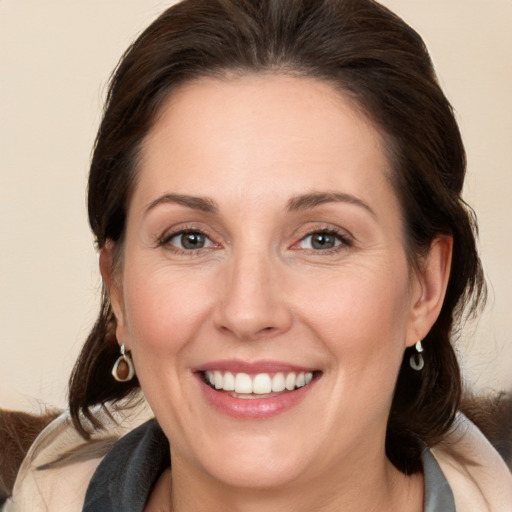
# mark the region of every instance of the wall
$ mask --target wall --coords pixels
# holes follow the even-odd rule
[[[100,287],[95,252],[86,221],[85,188],[88,163],[108,75],[131,39],[171,2],[152,0],[46,0],[0,0],[0,407],[37,409],[40,403],[64,406],[67,377],[96,312]],[[509,170],[512,159],[512,33],[512,0],[387,0],[382,2],[395,10],[424,36],[436,63],[441,82],[457,112],[468,149],[469,173],[465,197],[478,213],[481,229],[481,250],[490,284],[490,304],[479,324],[467,326],[459,350],[468,381],[479,390],[512,386],[512,273],[510,269],[512,200],[512,178]]]

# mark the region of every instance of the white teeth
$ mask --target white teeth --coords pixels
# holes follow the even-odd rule
[[[285,381],[284,374],[282,373],[278,373],[273,376],[272,381],[272,392],[279,392],[284,391],[285,387]]]
[[[281,392],[285,390],[292,391],[307,385],[313,380],[313,372],[301,372],[299,373],[291,372],[285,375],[282,371],[272,375],[265,373],[261,373],[251,377],[249,374],[241,373],[222,372],[218,370],[205,372],[206,381],[213,387],[218,390],[233,391],[238,394],[255,394],[262,395]]]
[[[226,372],[224,375],[223,384],[222,388],[226,391],[234,391],[235,389],[235,379],[234,375],[230,372]]]
[[[259,374],[254,377],[252,384],[252,392],[255,394],[269,394],[272,390],[272,382],[271,377],[267,374]]]
[[[294,388],[295,390],[296,377],[295,373],[291,373],[287,375],[285,383],[285,386],[287,390],[292,391]]]
[[[223,388],[223,377],[220,371],[214,371],[214,385],[216,389],[220,389]]]
[[[242,373],[238,373],[235,377],[235,388],[234,390],[236,393],[249,394],[253,392],[252,379],[248,374]]]

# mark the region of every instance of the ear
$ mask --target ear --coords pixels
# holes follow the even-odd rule
[[[432,243],[428,254],[424,261],[420,270],[415,274],[413,282],[411,320],[406,339],[406,345],[411,346],[426,336],[437,319],[441,310],[449,280],[452,256],[453,240],[452,236],[442,236],[435,239]]]
[[[124,307],[123,292],[121,284],[121,277],[119,274],[119,269],[114,268],[114,259],[113,255],[114,247],[114,242],[108,240],[100,251],[99,261],[100,271],[103,281],[109,295],[110,301],[116,320],[116,336],[119,343],[124,344],[124,327],[125,323],[124,318]]]

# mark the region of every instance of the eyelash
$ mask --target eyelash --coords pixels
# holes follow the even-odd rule
[[[163,247],[168,250],[178,254],[196,255],[206,250],[220,247],[220,244],[216,244],[205,230],[191,227],[186,227],[174,232],[166,233],[159,237],[155,246],[158,248]],[[333,247],[322,249],[307,248],[302,250],[307,251],[312,254],[332,254],[344,249],[349,248],[353,246],[353,240],[345,233],[332,228],[318,228],[308,232],[293,244],[292,248],[305,241],[306,239],[315,235],[325,235],[334,237],[338,244]],[[187,234],[194,234],[204,236],[206,240],[210,242],[212,246],[206,247],[201,247],[197,249],[186,249],[175,246],[170,243],[172,239],[182,236]]]

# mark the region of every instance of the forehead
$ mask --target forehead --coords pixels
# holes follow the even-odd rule
[[[391,172],[381,135],[368,118],[349,96],[336,90],[331,84],[316,79],[270,74],[223,78],[202,78],[182,86],[170,95],[143,144],[135,199],[148,202],[164,190],[186,194],[222,195],[219,184],[229,185],[231,192],[269,195],[280,191],[292,194],[318,189],[343,188],[353,193],[374,187],[377,182],[384,183]]]

